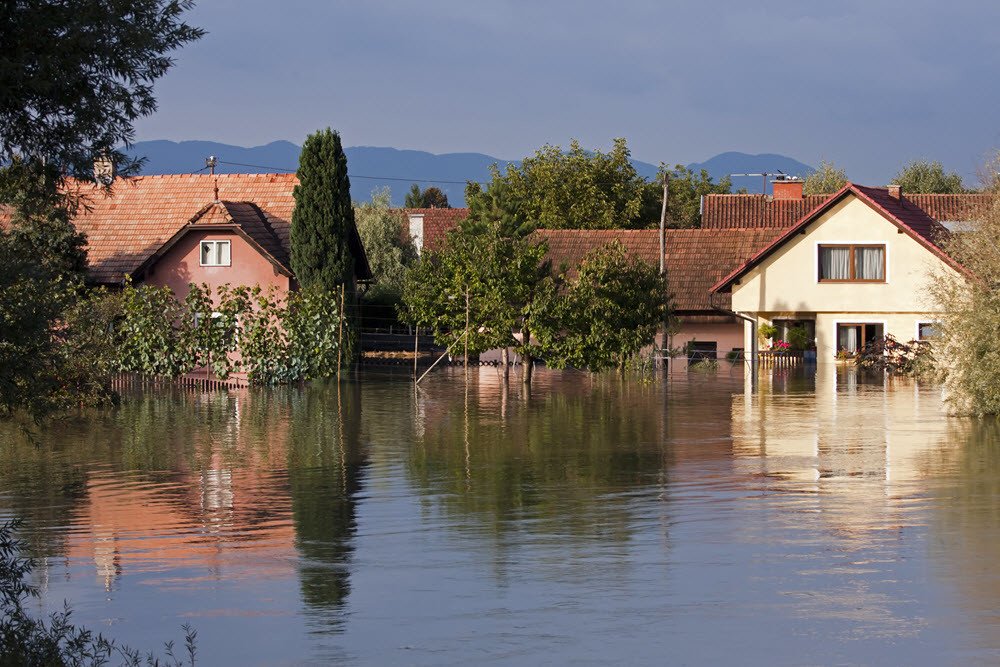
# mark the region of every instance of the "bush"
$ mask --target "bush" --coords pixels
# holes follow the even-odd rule
[[[799,351],[808,349],[812,343],[812,341],[807,330],[804,326],[796,326],[788,330],[787,341],[793,350]]]
[[[769,340],[774,338],[777,333],[777,329],[774,325],[770,324],[763,324],[758,326],[758,335],[761,340]]]

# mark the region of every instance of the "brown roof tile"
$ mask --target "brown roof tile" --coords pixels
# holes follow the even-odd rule
[[[469,208],[408,208],[402,210],[408,215],[414,214],[422,215],[424,220],[423,235],[423,244],[426,249],[437,249],[443,241],[447,232],[455,228],[460,221],[468,217],[469,213]]]
[[[100,283],[117,283],[140,266],[214,200],[213,188],[217,179],[223,209],[213,211],[211,215],[221,219],[227,216],[280,262],[287,265],[291,218],[294,207],[293,189],[298,182],[295,174],[229,174],[213,177],[206,174],[184,174],[134,177],[117,179],[109,195],[91,184],[74,182],[69,185],[84,198],[85,209],[79,213],[74,222],[78,229],[87,235],[91,279]],[[352,251],[359,259],[358,278],[371,277],[356,230],[351,239]]]

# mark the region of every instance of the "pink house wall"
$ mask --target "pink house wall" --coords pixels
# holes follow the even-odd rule
[[[691,341],[706,342],[717,342],[718,357],[722,358],[731,350],[744,347],[744,328],[742,322],[722,323],[701,323],[697,322],[685,323],[682,318],[680,329],[673,337],[672,346],[676,348],[683,348],[685,344]]]
[[[144,276],[142,282],[154,286],[166,286],[171,288],[178,299],[182,299],[187,295],[189,283],[207,283],[215,291],[223,284],[252,286],[258,285],[265,290],[272,286],[278,290],[279,295],[284,295],[290,289],[291,279],[282,273],[242,237],[228,230],[194,230],[187,233],[158,260]],[[200,244],[201,240],[229,240],[231,244],[231,266],[200,266]]]

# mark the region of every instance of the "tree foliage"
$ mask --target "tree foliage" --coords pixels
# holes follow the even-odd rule
[[[422,190],[418,184],[413,183],[405,198],[405,208],[451,208],[446,194],[438,187],[432,186]]]
[[[547,301],[540,305],[545,316],[536,328],[536,335],[547,365],[558,368],[572,367],[596,371],[624,367],[627,360],[653,341],[657,331],[664,323],[669,312],[667,281],[658,272],[657,268],[634,256],[630,256],[621,242],[615,242],[589,252],[578,268],[576,277],[567,280],[564,291],[550,293]]]
[[[291,292],[284,298],[255,286],[221,286],[214,295],[208,286],[192,284],[184,300],[179,302],[168,287],[134,286],[127,283],[120,297],[121,305],[116,324],[110,335],[116,342],[114,370],[173,378],[200,368],[208,368],[217,376],[224,379],[237,372],[246,372],[251,383],[268,385],[334,377],[339,365],[353,362],[356,346],[351,332],[345,325],[341,342],[340,293],[326,291],[313,287]]]
[[[848,180],[846,172],[831,162],[823,160],[817,170],[804,179],[803,194],[808,195],[831,194],[836,192],[846,184]]]
[[[15,0],[0,8],[0,91],[0,206],[11,215],[10,228],[0,231],[0,416],[24,410],[36,418],[78,402],[106,398],[106,379],[86,374],[99,372],[103,363],[87,355],[98,353],[101,336],[88,329],[99,325],[100,309],[88,312],[82,287],[86,258],[85,239],[74,230],[71,219],[82,203],[73,188],[66,187],[65,176],[93,179],[93,160],[100,155],[113,159],[124,174],[138,167],[117,148],[132,141],[134,121],[154,111],[153,85],[173,64],[168,54],[202,34],[180,19],[193,3],[183,0],[139,0],[125,4],[96,1],[54,2]]]
[[[956,194],[966,192],[960,175],[956,172],[946,173],[941,163],[937,161],[916,160],[909,163],[895,176],[893,183],[900,185],[904,193]]]
[[[732,189],[731,179],[727,176],[716,183],[705,169],[695,172],[683,165],[677,164],[669,173],[666,223],[669,228],[692,228],[701,226],[701,201],[703,196],[714,194],[729,194]],[[648,183],[645,187],[641,219],[634,227],[654,227],[658,226],[661,213],[663,192],[662,188],[663,176],[667,169],[666,164],[661,164],[657,179]]]
[[[942,312],[933,345],[943,378],[946,397],[952,411],[959,414],[984,415],[1000,415],[1000,347],[996,344],[1000,334],[1000,248],[996,241],[1000,236],[1000,189],[993,183],[991,203],[976,214],[969,229],[949,235],[944,242],[945,250],[969,272],[965,275],[941,268],[930,283],[933,300]]]
[[[470,352],[477,354],[491,349],[513,347],[530,360],[530,332],[534,316],[533,303],[550,278],[549,264],[544,261],[547,246],[521,232],[525,229],[523,218],[511,209],[487,206],[482,201],[477,204],[477,213],[462,221],[457,228],[449,232],[441,250],[424,252],[419,262],[408,271],[404,287],[403,318],[410,323],[432,329],[436,341],[456,353],[464,349],[466,341],[466,314],[469,322],[468,343]],[[527,341],[515,337],[515,333],[528,331]]]
[[[507,197],[519,203],[525,217],[541,228],[597,229],[633,227],[641,217],[646,183],[630,162],[630,152],[624,138],[617,138],[610,152],[584,150],[577,140],[573,140],[568,151],[564,151],[558,146],[546,145],[517,165],[511,163],[503,173],[494,165],[488,190],[504,184]],[[483,196],[483,189],[476,183],[466,188],[466,199],[471,208],[477,197]]]
[[[203,32],[182,21],[183,14],[193,6],[192,0],[136,0],[126,3],[97,0],[75,0],[71,2],[43,2],[36,0],[11,0],[0,11],[0,42],[3,46],[0,75],[0,163],[8,164],[16,157],[58,165],[70,175],[90,177],[95,156],[108,155],[126,173],[138,166],[117,148],[132,141],[135,121],[157,109],[152,85],[166,73],[173,63],[170,53],[201,36]]]
[[[299,181],[294,190],[295,207],[292,215],[290,237],[292,267],[300,284],[305,287],[315,287],[330,291],[338,291],[341,284],[353,285],[354,260],[348,243],[354,222],[354,209],[351,201],[347,162],[339,134],[328,128],[308,136],[302,148],[297,174]]]
[[[365,294],[365,302],[396,305],[400,301],[406,268],[416,260],[417,254],[416,248],[406,229],[406,218],[401,211],[392,209],[389,188],[384,188],[373,193],[371,201],[355,206],[355,216],[358,229],[373,275],[373,283]]]

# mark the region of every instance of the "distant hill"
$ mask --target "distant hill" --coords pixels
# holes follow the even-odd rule
[[[780,171],[790,176],[798,176],[804,178],[816,170],[812,167],[789,157],[777,154],[759,154],[755,155],[737,152],[726,152],[717,155],[704,162],[687,165],[694,171],[706,170],[716,181],[727,175],[739,173],[776,173]],[[763,177],[732,177],[733,191],[744,188],[753,193],[762,193]]]
[[[422,188],[435,185],[445,192],[453,206],[464,206],[464,185],[467,180],[484,181],[489,180],[489,166],[495,163],[502,169],[512,162],[479,153],[458,153],[434,154],[429,152],[381,147],[357,146],[346,148],[352,183],[352,196],[358,200],[368,200],[373,190],[389,186],[395,205],[401,205],[407,191],[416,179],[420,179]],[[205,158],[213,154],[220,160],[217,173],[254,173],[294,171],[297,166],[300,147],[290,142],[280,141],[249,148],[208,141],[181,141],[154,140],[135,143],[129,152],[133,155],[146,157],[143,174],[169,174],[197,172],[205,166]],[[768,154],[754,155],[731,152],[718,155],[704,162],[688,165],[694,170],[705,168],[715,180],[732,173],[782,170],[786,173],[804,176],[813,171],[812,167],[785,156]],[[638,172],[646,178],[653,178],[657,172],[657,165],[638,161],[632,161]],[[761,179],[734,179],[734,188],[745,187],[752,192],[760,192]]]

